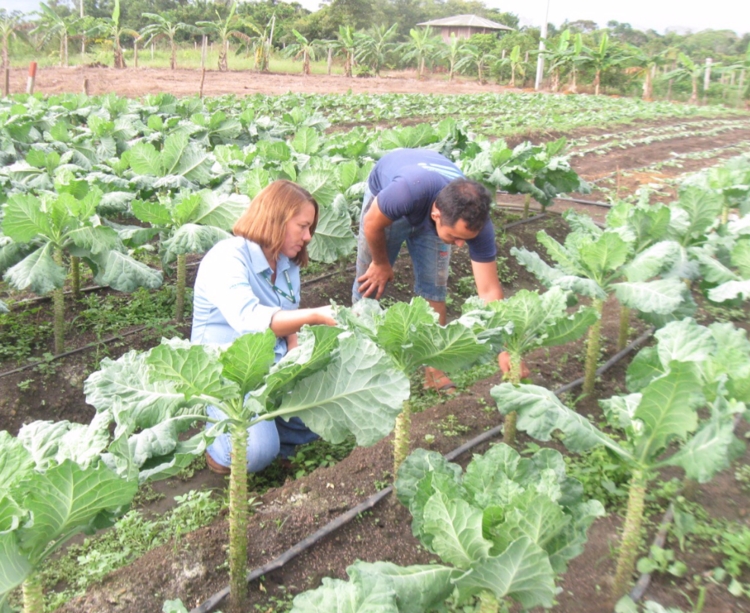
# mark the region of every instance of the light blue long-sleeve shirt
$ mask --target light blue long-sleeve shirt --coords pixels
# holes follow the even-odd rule
[[[275,290],[270,281],[271,269],[260,245],[241,237],[233,237],[219,242],[205,255],[198,270],[194,291],[193,319],[191,341],[196,344],[227,344],[244,334],[252,332],[263,332],[269,328],[273,315],[280,310],[293,310],[299,308],[300,294],[300,280],[299,267],[282,254],[278,257],[275,284],[280,291]],[[276,362],[287,352],[286,340],[279,338],[275,344]]]

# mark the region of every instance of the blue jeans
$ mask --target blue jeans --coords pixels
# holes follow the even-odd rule
[[[270,465],[277,456],[288,457],[295,454],[295,446],[317,440],[319,436],[306,427],[299,417],[292,417],[288,422],[279,417],[273,422],[269,420],[258,423],[247,429],[248,437],[246,459],[248,472],[258,472]],[[228,432],[217,437],[207,450],[213,459],[218,463],[224,466],[231,466],[231,438]],[[208,406],[207,413],[209,417],[216,420],[225,419],[226,415],[216,407]]]
[[[442,242],[435,232],[428,228],[411,226],[406,218],[399,218],[385,229],[387,255],[392,267],[394,265],[402,245],[405,241],[413,264],[414,274],[414,293],[430,301],[445,303],[451,251],[451,246]],[[358,290],[359,285],[358,278],[364,275],[373,259],[363,231],[364,218],[374,198],[368,186],[365,191],[360,219],[356,268],[356,274],[352,290],[352,302],[355,303],[363,297]]]

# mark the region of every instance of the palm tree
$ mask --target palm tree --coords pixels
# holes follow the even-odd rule
[[[421,30],[413,29],[410,30],[410,40],[402,44],[400,48],[403,53],[403,60],[406,62],[415,62],[417,66],[418,78],[423,79],[427,60],[433,59],[443,43],[439,37],[433,35],[432,30],[429,26]]]
[[[44,3],[40,3],[40,11],[37,12],[40,18],[38,25],[29,33],[33,35],[39,34],[41,35],[38,46],[42,47],[55,37],[59,37],[60,45],[60,66],[68,67],[68,42],[71,35],[71,30],[75,28],[80,18],[74,15],[69,18],[64,18],[59,15],[48,5]]]
[[[589,65],[595,70],[595,77],[593,82],[595,94],[599,96],[602,72],[622,62],[624,58],[620,51],[615,45],[610,43],[607,31],[602,32],[598,47],[594,49],[584,46],[582,63]]]
[[[220,49],[218,61],[218,70],[223,71],[228,70],[228,63],[227,59],[229,50],[229,38],[236,38],[250,44],[253,40],[246,34],[236,29],[248,24],[236,13],[236,1],[232,3],[228,17],[224,19],[217,13],[217,19],[214,21],[199,21],[195,24],[208,32],[214,34],[219,38],[220,44]]]
[[[286,56],[296,59],[302,58],[303,65],[302,68],[303,75],[311,75],[310,60],[315,61],[317,57],[317,53],[321,50],[321,43],[317,41],[310,41],[303,35],[299,33],[295,28],[291,30],[297,42],[286,46],[284,52]]]
[[[382,25],[375,27],[369,32],[360,33],[360,46],[355,58],[358,63],[363,64],[367,64],[373,71],[375,75],[380,76],[380,70],[386,63],[388,53],[395,45],[391,42],[397,33],[397,24],[393,24],[389,29]]]
[[[177,68],[176,61],[176,53],[175,36],[180,31],[187,31],[193,33],[198,33],[199,29],[194,26],[180,22],[176,23],[160,15],[152,13],[143,13],[143,16],[153,22],[146,26],[141,33],[141,38],[147,38],[146,45],[159,38],[166,38],[169,40],[171,53],[170,62],[170,67],[173,71]]]

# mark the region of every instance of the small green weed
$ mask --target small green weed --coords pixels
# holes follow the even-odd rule
[[[349,455],[356,445],[355,437],[348,437],[344,442],[336,444],[319,439],[311,443],[299,447],[296,454],[289,458],[295,470],[295,478],[299,478],[312,472],[319,467],[328,467],[334,465]]]
[[[571,456],[565,456],[568,477],[577,479],[583,486],[586,497],[600,500],[608,511],[623,510],[626,501],[627,493],[626,486],[631,476],[630,471],[619,462],[611,458],[604,447],[597,447],[588,452]]]
[[[437,428],[447,437],[456,437],[463,433],[467,432],[470,428],[460,423],[455,415],[449,414],[437,424]]]

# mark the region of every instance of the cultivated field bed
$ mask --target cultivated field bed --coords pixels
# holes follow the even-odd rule
[[[51,302],[9,290],[2,299],[13,306],[1,333],[5,359],[0,365],[0,429],[16,434],[21,425],[37,419],[69,420],[86,423],[95,415],[82,394],[84,381],[104,357],[117,358],[128,350],[154,347],[162,336],[189,336],[189,324],[173,321],[174,290],[166,288],[122,296],[108,289],[93,290],[70,302],[66,321],[67,351],[119,334],[119,338],[55,360],[49,323]],[[475,110],[465,118],[481,134],[506,137],[511,146],[527,138],[541,143],[565,134],[571,144],[571,167],[594,188],[588,193],[567,194],[573,199],[606,203],[615,198],[636,202],[640,188],[652,189],[652,202],[673,202],[681,178],[750,150],[750,114],[678,107],[673,116],[626,117],[627,127],[612,117],[594,127],[560,120],[560,126],[499,128],[492,118]],[[389,484],[393,480],[390,438],[368,448],[358,448],[338,463],[328,462],[303,477],[303,457],[290,470],[273,465],[263,476],[248,478],[255,505],[249,528],[250,568],[260,567],[329,521]],[[227,585],[225,510],[211,523],[144,554],[87,589],[85,594],[62,606],[61,611],[159,611],[164,601],[180,597],[190,609]],[[735,529],[748,528],[750,497],[746,468],[748,452],[683,503],[706,529],[680,541],[672,530],[664,546],[688,567],[681,577],[657,571],[645,597],[680,609],[720,613],[750,610],[748,593],[729,593],[729,580],[718,573],[726,556],[718,551],[718,520]],[[251,583],[247,611],[284,611],[292,595],[318,586],[323,577],[346,578],[345,568],[357,559],[405,564],[426,563],[434,559],[411,534],[410,513],[391,496],[284,566]],[[580,456],[568,455],[570,473],[583,481],[588,493],[604,496],[608,515],[594,522],[583,554],[574,560],[561,582],[554,611],[584,613],[613,610],[608,600],[625,503],[626,475],[606,465],[606,456]],[[445,453],[504,421],[488,391],[502,381],[499,374],[486,366],[461,382],[460,394],[447,399],[422,390],[419,379],[412,380],[412,392],[421,411],[415,414],[410,444]],[[603,223],[608,207],[558,199],[541,218],[498,234],[499,267],[507,297],[523,289],[540,289],[540,283],[510,254],[513,247],[542,252],[535,234],[542,229],[561,242],[570,230],[559,213],[572,207]],[[424,84],[408,79],[283,78],[284,84],[263,80],[280,76],[247,75],[254,85],[218,74],[206,76],[206,94],[363,91],[424,92]],[[117,85],[115,71],[73,70],[43,72],[37,87],[43,93],[77,90],[84,76],[97,94],[97,86],[132,96],[168,89],[179,95],[193,93],[195,73],[178,71],[174,82],[153,71],[138,71]],[[554,389],[583,375],[583,340],[534,352],[526,358],[534,384]],[[305,278],[303,306],[350,302],[351,258],[329,265],[315,265]],[[213,490],[220,499],[225,488],[224,480],[196,464],[193,471],[153,486],[164,497],[141,505],[147,517],[159,517],[173,506],[173,497],[192,489]],[[403,124],[413,99],[384,98],[384,105],[403,107],[392,118],[364,116],[327,96],[333,133],[359,126],[369,130]],[[682,473],[666,471],[648,499],[646,532],[650,542],[666,505],[676,496]],[[450,281],[452,319],[472,289],[467,253],[457,253]],[[750,330],[746,307],[729,309],[708,305],[696,291],[698,323],[729,321]],[[627,357],[599,379],[595,392],[602,399],[624,391]],[[402,259],[384,305],[410,298],[411,276],[407,258]],[[499,193],[496,227],[516,221],[524,197]],[[603,357],[615,354],[619,320],[611,311],[603,321]],[[603,412],[593,399],[582,399],[575,405],[579,412],[601,422]],[[501,439],[500,434],[457,458],[462,465]],[[30,337],[29,327],[39,330],[26,353],[18,360],[17,339]],[[499,91],[496,87],[462,83],[460,93]],[[187,287],[191,287],[199,256],[188,257]],[[518,450],[533,450],[538,443],[519,434]],[[648,327],[634,318],[631,341]],[[408,124],[444,119],[434,112]],[[750,569],[745,565],[739,583],[750,585]],[[31,368],[12,373],[33,358],[39,359]],[[63,580],[49,590],[72,588]],[[578,393],[575,389],[564,397],[573,402]],[[748,425],[741,423],[738,434],[744,437]],[[452,109],[450,96],[440,103]]]

